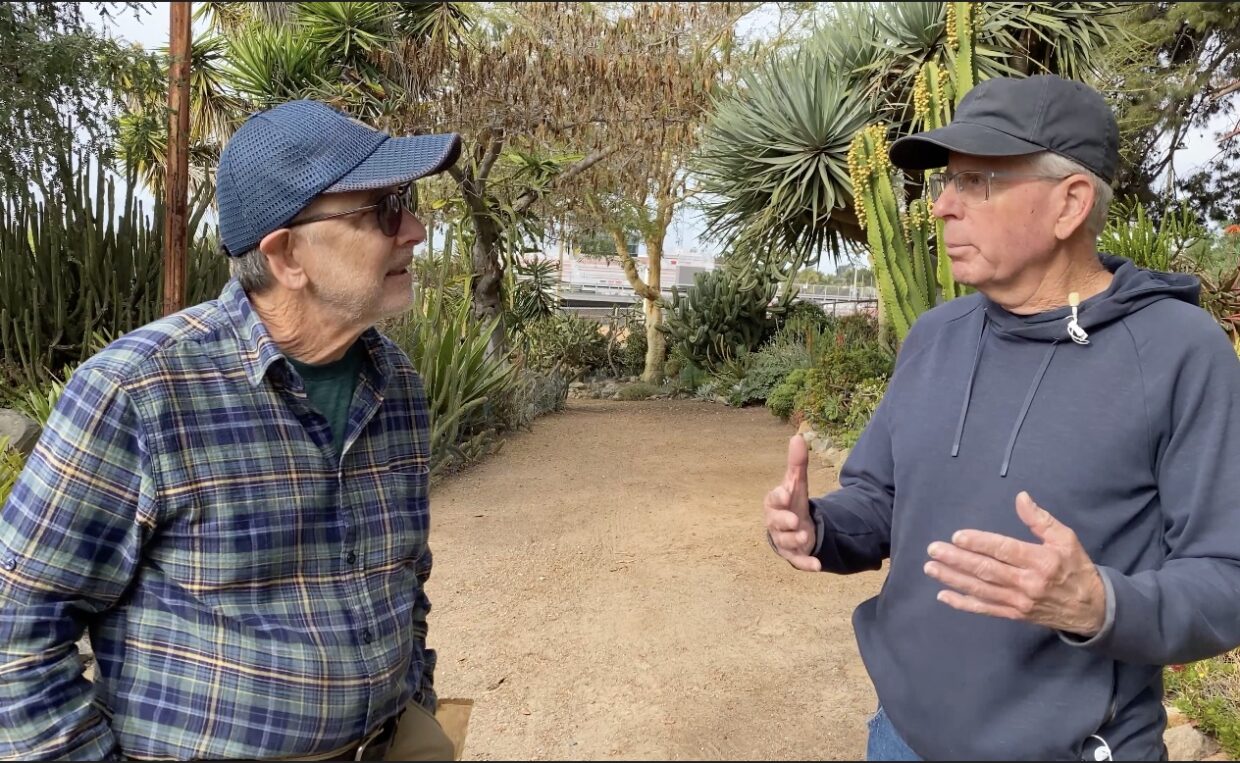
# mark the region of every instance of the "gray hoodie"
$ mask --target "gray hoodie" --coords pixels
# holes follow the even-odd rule
[[[921,316],[901,349],[887,394],[841,471],[839,490],[810,502],[820,538],[815,553],[827,571],[846,573],[876,569],[890,556],[890,571],[880,594],[857,607],[853,622],[862,655],[882,705],[897,731],[921,757],[933,759],[1092,759],[1101,736],[1118,759],[1158,759],[1163,752],[1162,666],[1214,656],[1240,644],[1240,471],[1232,463],[1240,451],[1240,364],[1224,333],[1197,304],[1197,279],[1143,270],[1120,258],[1102,258],[1115,277],[1108,290],[1082,303],[1078,315],[1089,344],[1074,343],[1067,331],[1069,308],[1028,316],[1011,314],[979,294],[953,300]],[[957,611],[935,600],[943,586],[923,573],[928,545],[969,527],[1038,542],[1015,512],[1015,496],[1022,490],[1076,533],[1102,575],[1108,598],[1107,621],[1101,633],[1087,642],[1040,626]]]

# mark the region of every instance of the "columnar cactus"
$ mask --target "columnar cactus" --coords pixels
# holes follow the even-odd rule
[[[910,207],[907,217],[901,215],[900,200],[894,190],[885,125],[871,125],[859,131],[852,142],[849,153],[850,174],[859,221],[865,230],[885,317],[900,341],[906,336],[917,316],[929,309],[935,301],[927,241],[931,225],[923,203]]]

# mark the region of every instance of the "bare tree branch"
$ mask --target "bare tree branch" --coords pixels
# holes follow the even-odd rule
[[[491,171],[502,150],[504,142],[504,134],[502,129],[497,131],[492,139],[478,171],[478,179],[483,182],[488,178]]]

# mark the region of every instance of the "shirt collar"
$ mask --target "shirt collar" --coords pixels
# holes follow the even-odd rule
[[[233,278],[228,281],[221,292],[219,300],[235,329],[242,348],[242,363],[247,378],[254,387],[260,386],[274,362],[285,360],[285,356],[271,336],[267,328],[258,315],[249,298],[237,279]],[[383,380],[389,378],[392,370],[381,336],[375,328],[371,327],[362,334],[361,339],[378,375],[377,386],[381,388]],[[282,368],[288,369],[287,363],[281,363]]]

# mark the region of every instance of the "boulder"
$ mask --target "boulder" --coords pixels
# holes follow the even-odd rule
[[[24,455],[29,455],[42,432],[37,423],[26,416],[14,410],[0,408],[0,439],[7,438],[9,445]]]

